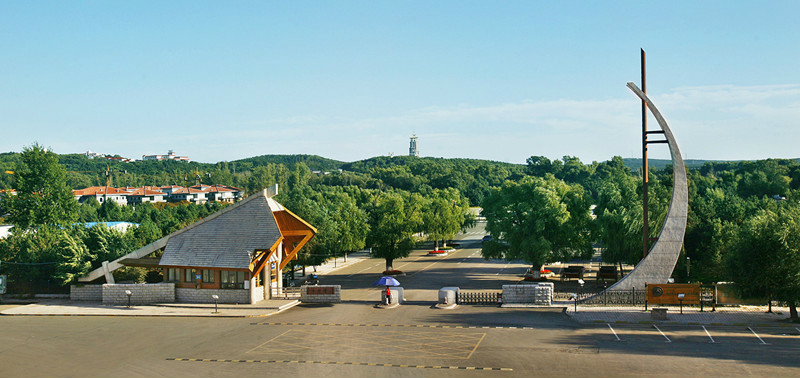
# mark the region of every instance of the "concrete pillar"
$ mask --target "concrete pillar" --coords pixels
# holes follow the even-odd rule
[[[276,284],[279,292],[281,291],[283,286],[282,285],[283,280],[282,279],[282,271],[280,268],[283,256],[282,252],[284,247],[284,243],[282,242],[281,242],[278,248],[279,253],[276,253],[278,259],[276,263],[276,270],[277,280]]]
[[[102,267],[103,271],[106,281],[106,283],[111,284],[115,284],[115,281],[113,275],[108,266],[109,262],[107,261],[103,261],[102,263]]]

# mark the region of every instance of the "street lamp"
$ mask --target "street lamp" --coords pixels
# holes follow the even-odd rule
[[[682,303],[685,296],[685,294],[681,293],[682,294],[678,294],[677,296],[679,300],[680,306],[680,312],[682,315]]]
[[[215,305],[215,309],[214,313],[218,313],[218,302],[219,296],[217,295],[211,295],[212,299],[214,299]]]
[[[125,294],[126,294],[128,299],[128,303],[127,307],[130,308],[131,308],[131,300],[132,292],[129,290],[125,290]]]
[[[578,295],[574,293],[570,293],[570,298],[574,300],[575,311],[573,312],[577,312],[577,307]]]
[[[582,289],[585,283],[585,281],[584,280],[579,278],[578,280],[579,286],[579,293],[578,295],[579,297],[582,296]]]
[[[687,280],[687,284],[689,282],[690,272],[690,258],[688,255],[686,258]]]

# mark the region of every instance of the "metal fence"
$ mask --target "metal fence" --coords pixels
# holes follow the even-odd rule
[[[284,287],[279,289],[273,289],[273,297],[288,299],[296,299],[301,297],[301,287]]]
[[[458,304],[494,305],[499,304],[500,302],[501,292],[471,292],[459,291],[458,296]]]
[[[630,289],[632,290],[615,290],[564,292],[558,292],[554,293],[554,301],[572,301],[576,299],[572,295],[576,296],[579,304],[588,305],[626,306],[644,306],[647,298],[646,290]]]

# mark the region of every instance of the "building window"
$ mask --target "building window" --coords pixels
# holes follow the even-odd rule
[[[177,268],[168,268],[167,271],[167,282],[176,282],[180,281],[180,270]]]
[[[214,271],[212,270],[207,270],[207,269],[202,271],[202,282],[205,283],[214,283]]]
[[[244,289],[244,272],[238,271],[221,271],[221,287],[224,289]]]
[[[183,282],[195,282],[196,269],[185,269],[185,281]]]

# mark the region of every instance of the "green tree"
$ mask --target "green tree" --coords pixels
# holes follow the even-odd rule
[[[456,189],[434,190],[431,196],[427,200],[422,212],[423,228],[429,239],[434,240],[436,249],[439,250],[439,241],[442,240],[452,239],[456,233],[460,231],[467,220],[469,215],[469,205],[466,199]]]
[[[590,214],[590,200],[581,186],[576,184],[570,185],[550,174],[543,177],[525,177],[519,182],[508,181],[500,188],[494,190],[484,202],[483,213],[487,220],[486,228],[494,239],[483,244],[482,253],[485,258],[503,258],[507,260],[522,259],[530,264],[537,272],[543,264],[555,261],[564,261],[576,256],[586,258],[590,257],[592,252],[590,234],[592,225]]]
[[[800,301],[800,210],[795,203],[790,206],[782,206],[776,210],[762,210],[745,222],[727,260],[728,272],[741,292],[745,295],[759,296],[766,295],[787,304],[790,309],[790,317],[793,322],[799,322],[797,310],[797,306]]]
[[[621,271],[623,263],[634,264],[642,258],[642,221],[641,200],[637,193],[635,179],[631,176],[622,176],[616,181],[610,179],[604,182],[599,190],[595,209],[597,240],[602,242],[602,260],[606,262],[619,263]]]
[[[60,226],[69,225],[77,220],[77,214],[78,205],[71,190],[66,183],[66,175],[64,167],[58,163],[58,156],[54,153],[37,144],[24,148],[20,158],[20,163],[15,174],[15,180],[17,196],[3,196],[3,206],[9,214],[5,219],[14,225],[17,232],[27,230],[45,225]]]
[[[57,244],[54,245],[56,252],[52,254],[58,258],[58,262],[55,267],[54,278],[56,282],[62,285],[67,285],[74,282],[77,278],[86,274],[92,269],[92,261],[97,257],[90,253],[81,240],[66,233],[62,233]]]
[[[400,258],[407,257],[415,245],[416,240],[414,234],[420,231],[422,226],[421,206],[423,201],[419,195],[415,194],[407,195],[391,192],[387,192],[378,196],[369,212],[369,233],[367,237],[367,244],[373,247],[373,256],[385,259],[387,272],[393,270],[393,260]]]

